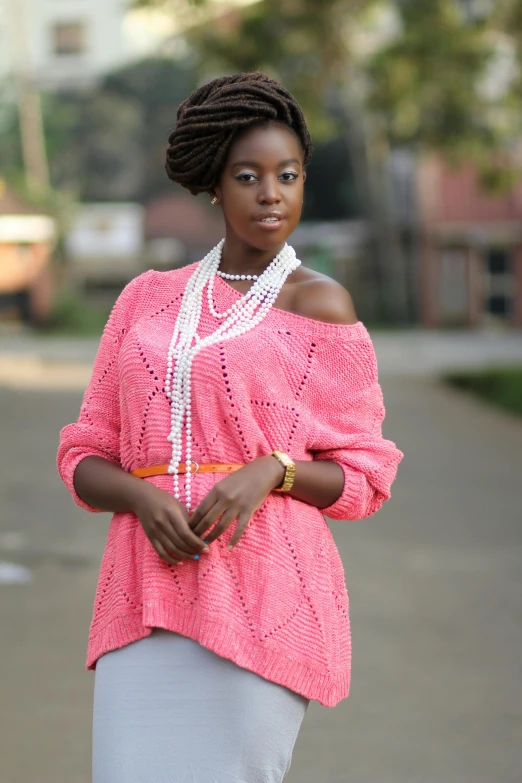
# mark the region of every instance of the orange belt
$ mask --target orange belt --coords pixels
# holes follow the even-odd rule
[[[215,473],[231,473],[241,468],[245,464],[223,464],[211,463],[199,464],[194,461],[190,463],[191,468],[190,473],[206,472]],[[145,478],[160,475],[169,474],[169,464],[164,464],[138,468],[131,471],[131,474],[140,478]],[[187,463],[180,463],[177,472],[179,474],[187,473]],[[195,469],[191,470],[194,465]]]

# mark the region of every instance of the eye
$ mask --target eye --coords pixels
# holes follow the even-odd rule
[[[286,171],[281,174],[281,178],[286,182],[293,181],[297,179],[298,179],[299,174],[297,172],[293,171]]]
[[[246,172],[241,174],[236,177],[237,180],[243,182],[252,182],[256,180],[257,179],[255,175],[256,174]]]

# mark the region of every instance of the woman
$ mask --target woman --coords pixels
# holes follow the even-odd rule
[[[114,511],[102,562],[89,641],[87,667],[95,670],[93,761],[95,783],[276,783],[287,774],[296,737],[310,699],[332,707],[348,695],[350,667],[348,604],[341,561],[324,516],[351,521],[372,515],[388,497],[402,453],[380,434],[384,411],[373,349],[368,333],[356,316],[348,293],[335,281],[301,266],[287,240],[299,221],[311,144],[303,115],[294,98],[279,84],[261,73],[222,77],[195,91],[179,108],[177,125],[169,140],[166,169],[169,177],[195,193],[204,192],[223,210],[227,237],[202,261],[174,271],[143,273],[123,290],[107,322],[78,421],[62,429],[58,458],[59,471],[77,503],[88,511]]]

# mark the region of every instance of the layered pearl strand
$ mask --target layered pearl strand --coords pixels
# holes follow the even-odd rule
[[[172,454],[168,472],[173,474],[174,496],[179,499],[179,479],[177,471],[182,460],[183,442],[183,428],[185,424],[185,461],[188,467],[192,464],[191,370],[193,361],[198,352],[211,345],[243,334],[255,327],[264,319],[275,301],[286,279],[300,264],[292,247],[286,244],[266,269],[254,282],[250,289],[224,313],[218,313],[215,309],[213,299],[213,285],[221,259],[224,238],[197,266],[186,285],[168,353],[165,392],[171,403],[171,428],[168,439],[172,444]],[[201,339],[197,332],[200,319],[205,285],[210,312],[222,322],[213,333]],[[191,470],[185,474],[185,503],[189,511],[191,502]]]
[[[255,275],[244,275],[225,273],[218,270],[217,274],[224,279],[237,281],[242,280],[252,280],[257,281],[259,276]]]

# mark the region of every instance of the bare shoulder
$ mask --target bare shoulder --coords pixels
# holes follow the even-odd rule
[[[298,314],[312,319],[329,323],[342,324],[355,324],[358,320],[350,294],[342,285],[327,276],[311,270],[302,268],[302,275],[295,283],[295,292],[293,300],[293,310]]]

